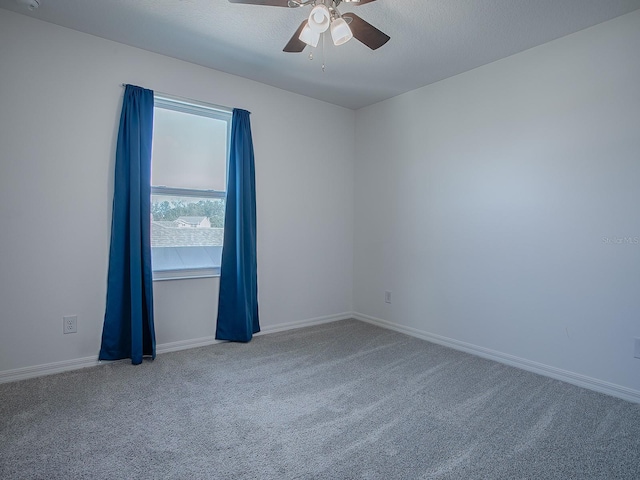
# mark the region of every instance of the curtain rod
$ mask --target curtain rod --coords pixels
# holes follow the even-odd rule
[[[213,109],[220,110],[225,112],[232,113],[233,112],[233,108],[206,102],[201,102],[183,97],[167,94],[153,90],[155,95],[156,93],[159,97],[163,97],[168,99],[196,105],[201,104],[205,105]],[[122,83],[121,86],[125,87],[129,84]]]

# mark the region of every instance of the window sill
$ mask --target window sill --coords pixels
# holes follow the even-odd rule
[[[214,278],[220,276],[220,268],[208,268],[204,269],[179,270],[163,271],[153,271],[153,281],[182,280],[191,279]]]

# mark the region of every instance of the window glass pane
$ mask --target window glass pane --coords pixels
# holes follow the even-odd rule
[[[226,191],[227,122],[223,120],[156,107],[154,111],[152,185],[196,189]]]
[[[192,197],[182,197],[157,194],[153,194],[151,205],[152,220],[151,233],[152,262],[154,271],[181,270],[219,267],[223,241],[224,212],[225,204],[224,199],[220,198]]]

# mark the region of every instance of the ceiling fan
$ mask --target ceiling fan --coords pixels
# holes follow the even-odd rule
[[[353,37],[374,51],[387,43],[390,37],[355,14],[350,12],[343,15],[338,11],[338,6],[342,3],[352,3],[356,5],[363,5],[376,0],[228,0],[232,3],[272,6],[294,8],[306,6],[313,6],[308,18],[302,22],[283,50],[284,52],[297,53],[302,52],[307,45],[316,47],[321,35],[329,29],[333,42],[336,46],[344,44]]]

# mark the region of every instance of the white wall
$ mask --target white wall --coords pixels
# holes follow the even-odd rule
[[[640,10],[581,32],[358,111],[356,118],[354,311],[418,333],[434,335],[625,387],[640,393],[640,360],[633,358],[633,337],[640,337],[640,244],[605,243],[604,237],[640,237]],[[384,304],[384,290],[392,290],[392,304]]]
[[[104,313],[113,185],[114,151],[124,83],[136,84],[160,92],[251,111],[256,161],[259,291],[261,325],[268,328],[352,311],[354,112],[251,81],[31,19],[0,9],[0,309],[0,372],[98,355]],[[158,282],[154,285],[157,342],[165,345],[214,335],[218,279]],[[306,124],[309,110],[335,145],[331,156],[307,147],[308,136],[298,126]],[[78,314],[78,334],[62,335],[62,315]]]
[[[640,61],[640,12],[636,12],[464,74],[354,112],[243,79],[48,24],[0,9],[0,240],[0,372],[97,356],[104,312],[115,143],[124,82],[166,93],[252,111],[257,178],[260,315],[265,328],[355,311],[369,318],[514,356],[640,391],[640,360],[633,359],[632,337],[640,337],[640,245],[605,243],[603,237],[640,237]],[[218,279],[155,283],[157,341],[163,345],[211,337],[215,327]],[[329,156],[306,147],[307,135],[292,136],[310,108],[341,154]],[[78,334],[62,335],[62,315],[79,314]],[[392,305],[384,304],[384,289],[393,291]]]

